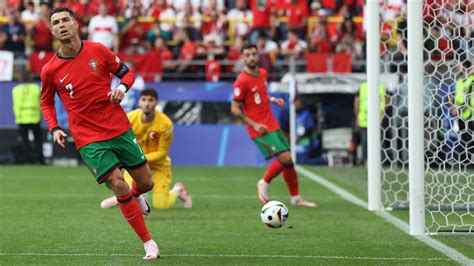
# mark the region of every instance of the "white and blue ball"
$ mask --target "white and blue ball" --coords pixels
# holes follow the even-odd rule
[[[261,218],[263,223],[272,228],[279,228],[283,226],[286,222],[289,214],[287,206],[281,202],[277,201],[269,201],[269,202],[265,204],[262,208],[261,213]]]

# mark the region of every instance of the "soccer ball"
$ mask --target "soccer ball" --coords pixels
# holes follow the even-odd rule
[[[279,228],[283,226],[287,220],[288,218],[288,213],[289,215],[288,209],[284,203],[277,201],[270,201],[263,206],[261,212],[261,218],[263,223],[272,228]]]

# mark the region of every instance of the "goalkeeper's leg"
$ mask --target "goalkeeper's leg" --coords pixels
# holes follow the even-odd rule
[[[152,174],[155,185],[152,191],[153,203],[153,207],[159,209],[170,209],[175,203],[178,195],[175,191],[170,191],[171,177],[171,164],[170,160],[165,160],[163,164],[158,167],[152,167]]]

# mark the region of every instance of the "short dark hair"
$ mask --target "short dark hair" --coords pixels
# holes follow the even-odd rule
[[[243,45],[241,49],[241,53],[243,53],[244,50],[255,49],[256,49],[258,53],[258,49],[256,45],[251,43],[247,43]]]
[[[55,8],[50,12],[50,20],[52,16],[52,15],[56,13],[64,12],[68,12],[71,17],[75,18],[75,16],[74,12],[70,9],[66,7],[62,6]]]
[[[156,90],[149,88],[150,89],[145,89],[140,93],[140,97],[145,96],[150,96],[156,99],[157,101],[158,99],[158,92],[157,94]]]

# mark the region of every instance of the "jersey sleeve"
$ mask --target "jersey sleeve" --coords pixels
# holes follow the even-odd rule
[[[54,99],[56,91],[50,79],[49,75],[47,71],[45,71],[46,67],[45,66],[41,72],[41,95],[40,104],[42,113],[45,120],[48,126],[50,132],[55,128],[59,127],[55,106],[55,101]]]
[[[235,81],[233,89],[233,100],[242,101],[244,100],[245,92],[246,92],[245,87],[246,89],[244,82],[239,78]]]
[[[110,49],[99,43],[97,44],[102,53],[105,65],[108,71],[116,76],[120,79],[120,83],[127,86],[127,90],[132,87],[135,80],[135,76],[133,72],[129,70],[125,64],[121,62],[120,58],[110,50]]]
[[[171,121],[168,121],[165,126],[163,130],[163,132],[160,132],[158,148],[157,151],[151,152],[146,154],[146,156],[147,160],[151,163],[156,162],[158,162],[164,159],[168,156],[171,145],[173,138],[173,125]]]

